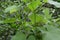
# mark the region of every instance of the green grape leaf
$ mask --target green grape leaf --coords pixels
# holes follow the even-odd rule
[[[45,8],[43,11],[45,15],[45,16],[47,19],[51,19],[51,17],[52,15],[48,13],[50,13],[49,8]]]
[[[11,40],[26,40],[26,35],[21,32],[17,32],[15,36],[13,36]]]
[[[7,12],[14,13],[12,12],[17,12],[17,10],[18,10],[16,5],[12,5],[14,6],[7,7],[4,12],[7,13]]]
[[[43,16],[39,14],[40,15],[36,14],[35,16],[33,12],[30,16],[29,14],[29,17],[33,25],[36,21],[36,23],[39,22],[46,23],[47,19],[46,21]]]
[[[32,2],[28,4],[28,8],[32,10],[33,12],[39,5],[43,4],[38,0],[36,1],[32,1]]]
[[[4,23],[5,22],[0,20],[0,23]]]
[[[47,31],[43,31],[45,32],[43,36],[43,40],[60,40],[60,29],[54,26],[49,25],[49,27],[47,24],[46,28],[47,26]]]
[[[47,3],[49,1],[47,0],[43,0],[44,3]]]
[[[23,0],[21,1],[27,2],[29,0]]]
[[[4,20],[4,23],[13,23],[17,21],[17,19],[15,18],[6,18],[8,19]]]
[[[29,36],[28,40],[36,40],[34,36],[30,35],[32,36]]]

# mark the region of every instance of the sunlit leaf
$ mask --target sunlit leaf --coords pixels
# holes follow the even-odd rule
[[[36,23],[39,22],[45,23],[46,21],[46,19],[45,21],[43,16],[39,14],[40,15],[36,14],[35,16],[33,12],[29,17],[30,18],[32,23],[34,24],[36,21]]]
[[[12,23],[16,22],[16,19],[14,18],[6,18],[8,19],[4,20],[4,23]]]
[[[23,0],[21,1],[27,2],[29,0]]]
[[[56,2],[52,0],[48,0],[48,3],[53,5],[57,7],[58,8],[60,8],[60,3],[58,2]]]
[[[14,6],[7,7],[4,12],[7,13],[7,12],[14,13],[12,12],[17,12],[17,10],[18,10],[16,5],[12,5]]]
[[[52,14],[51,16],[49,9],[50,8],[45,8],[43,11],[45,15],[45,16],[47,19],[51,19]]]
[[[41,2],[37,0],[38,1],[32,1],[29,5],[28,3],[28,8],[30,8],[33,12],[39,5],[43,4]]]
[[[49,1],[47,0],[43,0],[44,3],[47,3]]]

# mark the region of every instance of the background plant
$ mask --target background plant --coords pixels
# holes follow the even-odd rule
[[[1,0],[0,3],[0,40],[60,40],[60,2],[59,4],[60,1],[58,0]]]

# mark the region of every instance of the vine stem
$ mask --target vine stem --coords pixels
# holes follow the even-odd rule
[[[33,11],[34,15],[32,16],[34,16],[34,20],[35,26],[36,28],[36,15],[35,11]]]

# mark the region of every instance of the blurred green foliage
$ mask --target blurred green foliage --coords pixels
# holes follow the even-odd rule
[[[60,40],[60,5],[59,0],[53,0],[55,1],[51,0],[1,0],[0,3],[0,40]]]

